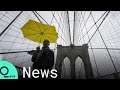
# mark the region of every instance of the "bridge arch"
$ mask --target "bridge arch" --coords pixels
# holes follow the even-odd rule
[[[62,65],[61,69],[62,67],[61,72],[61,78],[64,79],[70,79],[71,77],[70,72],[71,74],[71,69],[70,65],[71,63],[69,58],[67,57],[65,57],[62,63]]]
[[[93,71],[92,70],[92,66],[90,60],[88,51],[88,47],[87,44],[82,45],[84,46],[66,46],[58,45],[57,50],[57,55],[55,67],[57,69],[58,73],[58,77],[60,80],[61,76],[61,71],[62,63],[65,57],[68,56],[70,60],[71,64],[70,63],[71,69],[71,79],[75,79],[76,78],[75,73],[75,62],[77,57],[80,56],[81,57],[84,64],[85,72],[85,76],[87,79],[91,79],[94,78]]]
[[[80,56],[78,56],[75,61],[75,71],[76,79],[85,79],[85,72],[84,65],[83,61]]]

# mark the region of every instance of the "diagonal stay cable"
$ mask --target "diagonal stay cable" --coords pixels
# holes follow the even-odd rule
[[[88,20],[89,19],[92,12],[91,10],[90,12],[86,20],[87,21],[82,21],[84,22],[84,24],[81,30],[83,30],[84,26],[85,27]],[[81,14],[83,18],[83,20],[84,20],[83,14],[81,12]]]
[[[101,76],[99,72],[96,60],[93,50],[93,48],[92,50],[93,58],[94,58],[95,64],[97,71],[98,76],[100,77]],[[87,32],[87,30],[86,23],[83,19],[85,29],[86,31]],[[91,41],[90,40],[90,45],[92,49],[92,47]],[[92,12],[91,11],[88,17],[89,18]],[[88,32],[87,34],[89,40],[89,38],[90,38],[88,34]],[[83,14],[81,13],[82,18],[83,16]],[[87,20],[86,19],[86,21],[87,21]]]
[[[102,14],[100,18],[94,23],[95,24],[91,26],[91,27],[82,38],[80,38],[80,40],[84,37],[85,37],[86,34],[87,36],[88,31],[89,33],[90,31],[95,25],[96,23],[97,25],[98,21],[100,21],[103,16],[108,12],[106,10],[106,12]]]
[[[81,35],[79,33],[79,25],[81,17],[82,16],[78,16],[78,12],[76,10],[75,15],[76,13],[75,18],[75,25],[74,29],[75,27],[74,31],[74,45],[76,43],[77,44],[77,43],[76,41],[75,43],[75,39],[77,42],[77,40],[78,38],[76,37],[80,37],[81,39]],[[82,40],[81,43],[82,45]],[[78,17],[79,17],[79,18],[78,19]]]
[[[68,28],[65,27],[65,19],[64,18],[60,18],[63,17],[62,13],[60,12],[61,13],[61,16],[59,14],[57,10],[57,13],[60,20],[60,22],[65,33],[65,30],[68,30]],[[69,32],[67,32],[65,34],[68,34]],[[65,17],[65,16],[64,16]]]
[[[111,61],[115,70],[115,71],[118,75],[118,72],[113,60],[111,55],[109,51],[105,42],[102,36],[100,30],[99,32],[99,28],[97,26],[97,23],[96,26],[97,27],[98,29],[97,28],[98,31],[103,42],[108,53]],[[107,14],[105,17],[106,18],[110,12],[109,10]],[[92,14],[91,15],[94,22],[95,22],[95,21]],[[105,20],[105,19],[104,18],[104,20]],[[119,75],[118,76],[119,78]]]
[[[65,17],[64,18],[60,18],[60,17],[58,14],[60,21],[59,23],[57,19],[55,16],[56,15],[53,15],[58,25],[58,27],[62,30],[63,36],[62,34],[63,38],[65,36],[66,39],[69,43],[70,41],[70,40],[67,33],[66,32],[68,29],[66,21],[67,23],[67,12],[66,11],[62,12],[64,13],[61,17]],[[63,19],[63,23],[62,21]],[[51,12],[52,14],[52,11]],[[65,16],[63,16],[63,15],[64,15]],[[60,23],[61,23],[61,24],[60,25]],[[61,28],[61,26],[62,26],[62,27]],[[64,42],[63,41],[63,43],[64,43]],[[68,43],[68,45],[69,45],[69,44]]]
[[[15,20],[21,15],[23,11],[21,11],[14,19],[10,24],[9,22],[9,24],[0,34],[0,36],[4,33]]]
[[[51,12],[55,19],[59,27],[62,31],[62,32],[64,35],[67,40],[65,33],[64,34],[63,30],[57,20],[55,16],[55,14],[54,16],[52,10]],[[69,44],[68,43],[68,45],[69,45]]]
[[[59,12],[58,14],[58,10],[57,12],[58,16],[62,25],[63,28],[66,29],[62,21],[64,19],[60,18],[63,16],[60,17]],[[60,11],[60,13],[61,13],[61,12]]]
[[[67,41],[62,38],[59,34],[58,32],[58,34],[68,45]],[[55,19],[54,14],[56,13],[52,13],[52,14]],[[49,26],[44,32],[50,28]],[[53,17],[51,22],[52,24],[53,19]]]
[[[38,17],[34,11],[32,11],[33,13],[41,23],[42,23],[40,19]]]
[[[83,16],[81,23],[79,20],[80,25],[77,26],[81,28],[82,28],[83,18],[84,20],[85,16],[86,10],[84,13],[84,18]],[[83,31],[84,30],[80,29],[82,35],[83,37]],[[85,43],[84,36],[83,38],[83,42]],[[80,34],[78,37],[78,41],[79,39]],[[82,13],[82,12],[83,11],[79,12]]]
[[[108,11],[107,13],[99,25],[96,30],[91,37],[88,42],[89,44],[90,41],[99,29],[102,24],[108,15],[109,13]],[[95,23],[94,21],[95,25],[98,25]],[[92,15],[92,14],[91,13],[91,15]]]
[[[48,30],[49,30],[50,27],[51,29],[51,25],[53,21],[54,17],[52,17],[52,19],[50,23],[51,24],[47,24],[50,25],[45,29],[43,33],[44,33]],[[55,12],[54,13],[55,15]]]
[[[39,16],[48,24],[44,18],[36,11],[35,11],[38,15]]]
[[[45,30],[43,33],[51,27],[52,22],[54,18],[55,12],[51,14],[53,15],[50,25],[49,23],[49,27],[46,29]],[[67,44],[69,45],[69,43],[59,35],[59,34],[58,32],[59,38],[60,36],[62,40],[63,39],[66,43]]]
[[[67,11],[64,11],[64,15],[63,13],[62,17],[64,25],[65,28],[63,30],[66,36],[67,36],[67,41],[68,39],[70,43],[69,32],[69,27],[68,22]]]

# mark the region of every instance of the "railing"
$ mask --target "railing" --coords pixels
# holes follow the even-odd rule
[[[0,54],[6,54],[17,53],[21,53],[26,52],[31,53],[35,51],[36,50],[32,50],[28,51],[19,51],[7,52],[0,52]],[[54,50],[56,49],[52,49],[50,50]]]
[[[30,52],[28,51],[15,51],[13,52],[0,52],[0,54],[6,54],[17,53]]]

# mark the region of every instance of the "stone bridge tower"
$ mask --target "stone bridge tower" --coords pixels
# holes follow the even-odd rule
[[[93,79],[94,77],[91,64],[88,51],[88,45],[87,44],[83,44],[83,46],[76,46],[72,45],[70,46],[66,46],[58,45],[57,50],[57,56],[56,60],[55,69],[57,69],[58,75],[58,79],[62,78],[61,77],[61,73],[62,63],[65,57],[68,57],[70,59],[71,73],[71,78],[74,79],[75,79],[75,61],[78,56],[81,58],[84,64],[85,75],[86,79]]]

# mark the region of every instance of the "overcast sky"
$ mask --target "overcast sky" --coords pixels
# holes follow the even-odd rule
[[[91,11],[75,11],[75,18],[74,18],[74,11],[68,11],[69,18],[69,22],[68,24],[68,19],[67,12],[65,11],[37,11],[40,15],[42,18],[39,17],[42,22],[42,23],[46,24],[45,20],[46,21],[53,26],[55,26],[58,33],[60,35],[57,41],[57,44],[63,44],[61,45],[66,46],[70,45],[70,38],[71,35],[71,40],[73,44],[73,33],[74,35],[74,44],[78,46],[82,45],[88,42],[88,41],[92,36],[93,34],[104,18],[106,14],[105,11],[92,11],[92,13],[94,20],[90,14]],[[39,21],[31,11],[24,11],[18,18],[5,32],[0,38],[0,52],[20,51],[27,50],[32,50],[36,48],[39,44],[29,40],[23,37],[22,33],[20,29],[24,24],[28,22],[29,19],[33,19],[34,20]],[[120,48],[120,15],[119,11],[111,11],[108,16],[102,24],[100,28],[99,29],[106,44],[108,48]],[[106,72],[109,73],[114,72],[114,69],[109,57],[109,56],[106,50],[93,50],[95,55],[98,66],[100,71],[102,75],[106,74]],[[20,66],[26,66],[32,65],[31,60],[30,62],[31,56],[25,53],[20,53],[18,54],[8,54],[2,55],[2,58],[12,62],[17,65]],[[8,25],[20,12],[21,11],[0,11],[0,34]],[[105,46],[98,32],[96,32],[96,33],[92,39],[91,41],[91,45],[88,43],[89,47],[90,48],[92,44],[92,48],[105,48]],[[113,50],[114,51],[110,51],[112,57],[119,71],[120,62],[119,60],[120,56],[119,53],[120,53],[117,49],[117,51]],[[89,49],[90,58],[94,69],[94,73],[97,77],[95,63],[93,59],[93,54],[91,50]],[[56,44],[51,44],[50,47],[52,49],[56,49]],[[70,25],[70,36],[69,35],[69,29],[68,25]],[[104,65],[104,67],[101,67],[101,65]],[[56,17],[53,17],[53,13],[54,15]],[[95,24],[94,26],[95,22],[97,22],[96,25]],[[86,32],[89,30],[90,30],[88,33]],[[74,26],[74,23],[76,23],[75,24],[75,28]],[[88,16],[89,18],[87,21]],[[73,27],[74,27],[74,30],[73,31]],[[42,19],[43,17],[44,19],[44,20]],[[93,27],[92,28],[92,29],[89,28]],[[81,37],[85,36],[84,37],[84,38]],[[79,66],[82,64],[78,63],[80,64]],[[74,19],[75,19],[75,22],[74,21]],[[1,54],[0,57],[1,59]]]

